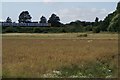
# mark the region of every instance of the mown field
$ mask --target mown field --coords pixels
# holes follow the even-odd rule
[[[39,77],[65,77],[69,77],[76,78],[74,77],[83,78],[101,78],[99,77],[105,78],[109,78],[117,77],[118,65],[117,67],[118,58],[117,60],[118,54],[118,41],[117,34],[105,34],[107,33],[101,34],[103,33],[95,34],[87,34],[87,36],[83,34],[79,33],[68,33],[48,34],[21,34],[15,33],[13,34],[3,34],[2,43],[3,52],[2,56],[3,64],[3,77],[30,77],[34,78]]]

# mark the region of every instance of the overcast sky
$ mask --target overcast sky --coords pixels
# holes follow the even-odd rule
[[[49,18],[50,17],[52,13],[54,13],[60,17],[61,22],[66,23],[77,20],[86,21],[94,21],[95,19],[95,17],[99,17],[102,20],[110,13],[114,11],[115,11],[117,3],[118,2],[48,2],[52,0],[44,0],[44,2],[2,2],[2,18],[3,22],[8,16],[11,17],[12,21],[17,22],[18,20],[18,18],[19,14],[23,11],[27,11],[25,10],[29,11],[29,12],[32,17],[32,21],[39,21],[41,16],[43,16],[41,15],[45,16],[48,20]]]

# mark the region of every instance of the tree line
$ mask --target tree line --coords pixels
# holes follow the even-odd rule
[[[10,32],[19,32],[23,33],[21,32],[37,33],[57,33],[61,32],[59,33],[64,32],[64,33],[67,32],[80,32],[93,31],[94,33],[98,33],[102,31],[113,32],[119,32],[120,28],[120,2],[118,2],[116,10],[112,13],[108,14],[104,20],[99,20],[99,19],[97,16],[94,21],[95,22],[89,22],[77,20],[73,22],[67,23],[69,24],[64,24],[60,22],[60,20],[59,16],[55,15],[57,14],[52,14],[48,20],[48,22],[46,18],[46,17],[43,16],[41,17],[39,22],[32,22],[35,23],[51,23],[51,27],[11,27],[13,26],[7,27],[3,27],[3,33]],[[32,20],[32,18],[28,11],[24,11],[20,13],[18,22],[21,23],[32,23],[31,18]],[[6,20],[6,22],[11,23],[12,21],[12,20],[9,16]]]
[[[21,23],[51,23],[51,26],[56,27],[56,26],[59,27],[61,27],[59,26],[63,23],[60,23],[60,19],[57,15],[53,13],[51,16],[48,21],[47,21],[46,17],[43,16],[41,17],[39,22],[32,22],[31,18],[32,20],[32,18],[28,11],[22,11],[19,16],[19,18],[18,22]],[[8,23],[12,23],[12,19],[9,17],[7,17],[6,22]]]

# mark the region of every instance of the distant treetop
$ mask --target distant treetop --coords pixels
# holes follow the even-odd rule
[[[6,22],[8,23],[12,23],[12,19],[9,17],[7,17]]]
[[[47,20],[43,15],[40,19],[40,23],[47,23]]]
[[[18,19],[19,23],[24,23],[31,22],[31,18],[32,18],[29,13],[28,11],[24,11],[22,12],[21,12],[19,16],[19,21]]]

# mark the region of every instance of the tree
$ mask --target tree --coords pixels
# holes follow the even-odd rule
[[[120,20],[120,14],[117,14],[117,15],[113,17],[109,25],[107,30],[110,31],[114,32],[118,32],[120,27],[120,22],[119,24]]]
[[[60,24],[60,19],[56,14],[52,14],[48,21],[48,23],[51,23],[51,26],[60,27],[61,23]]]
[[[107,24],[108,26],[107,30],[110,31],[114,32],[118,32],[120,28],[120,3],[119,1],[116,9],[118,9],[111,14],[110,13],[106,19],[110,19],[108,20],[109,24],[106,23],[105,22],[105,26]]]
[[[97,17],[96,16],[94,26],[98,26],[99,18]]]
[[[24,11],[22,12],[21,12],[19,16],[19,21],[18,19],[19,23],[24,23],[31,22],[31,18],[32,18],[29,13],[28,11]]]
[[[116,14],[116,10],[115,12],[108,14],[108,16],[101,22],[99,26],[100,26],[101,31],[107,31],[109,29],[107,29],[110,24],[111,21]]]
[[[12,23],[12,21],[10,17],[7,17],[6,22],[8,23]]]
[[[120,12],[120,2],[118,2],[117,6],[117,10],[119,14]]]
[[[40,23],[47,23],[47,20],[43,15],[40,19]]]
[[[96,17],[95,22],[98,23],[99,19],[100,18]]]

